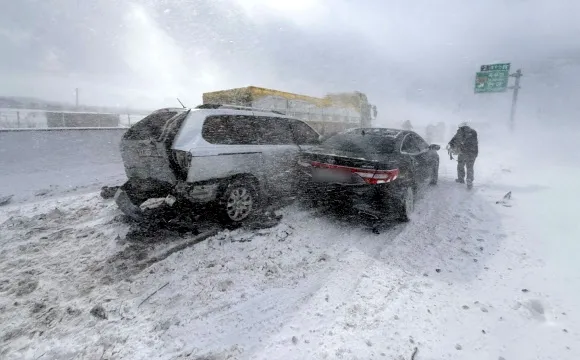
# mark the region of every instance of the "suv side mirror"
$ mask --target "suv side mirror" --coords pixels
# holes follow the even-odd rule
[[[440,150],[441,146],[440,148],[440,145],[435,144],[431,144],[429,147],[430,150],[436,150],[436,151]]]

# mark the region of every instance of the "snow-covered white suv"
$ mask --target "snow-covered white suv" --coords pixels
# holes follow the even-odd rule
[[[121,153],[128,180],[116,194],[115,199],[121,210],[132,217],[140,217],[139,205],[147,199],[165,197],[169,195],[198,204],[212,204],[221,219],[231,223],[239,223],[251,216],[264,198],[291,191],[294,185],[297,158],[301,149],[308,148],[320,142],[320,135],[305,122],[273,111],[222,105],[205,104],[193,109],[172,108],[157,110],[130,128],[124,135],[121,142]]]

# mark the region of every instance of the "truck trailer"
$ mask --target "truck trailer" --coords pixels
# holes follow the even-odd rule
[[[252,86],[246,87],[203,93],[203,104],[225,104],[272,110],[303,120],[323,135],[330,135],[350,128],[361,127],[371,127],[377,112],[376,107],[369,103],[365,94],[359,92],[345,93],[331,93],[321,98]]]

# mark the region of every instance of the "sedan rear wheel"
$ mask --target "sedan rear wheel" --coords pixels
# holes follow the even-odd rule
[[[402,221],[406,222],[410,220],[411,216],[414,211],[414,206],[415,200],[413,187],[409,186],[405,190],[403,198],[401,202],[401,211],[400,216]]]

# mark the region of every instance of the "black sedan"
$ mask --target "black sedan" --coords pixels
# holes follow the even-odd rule
[[[396,218],[407,222],[414,208],[415,196],[422,185],[429,183],[433,185],[437,183],[439,164],[438,145],[430,145],[420,136],[412,131],[382,128],[358,128],[349,130],[330,137],[315,148],[302,152],[298,163],[302,177],[310,196],[322,200],[333,198],[347,199],[355,209],[382,219]]]

